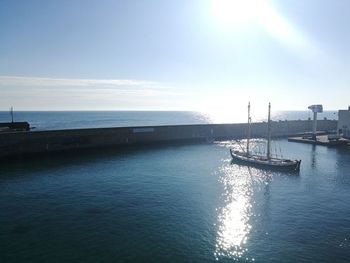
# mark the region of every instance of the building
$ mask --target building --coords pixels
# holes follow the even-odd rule
[[[339,110],[338,113],[338,124],[337,128],[340,133],[342,133],[344,138],[349,138],[350,140],[350,105],[349,108],[346,110]]]

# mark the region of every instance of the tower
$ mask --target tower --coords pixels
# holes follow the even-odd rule
[[[323,106],[319,104],[317,105],[312,105],[308,107],[308,109],[312,110],[313,114],[313,124],[312,139],[316,141],[317,124],[317,113],[322,113],[323,111]]]

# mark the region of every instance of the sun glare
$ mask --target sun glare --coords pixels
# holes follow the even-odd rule
[[[238,28],[244,26],[253,22],[257,19],[259,6],[260,1],[256,0],[212,0],[211,10],[212,10],[214,16],[222,25],[232,27],[236,27]]]
[[[241,30],[245,29],[249,26],[254,26],[257,28],[261,28],[273,37],[289,45],[299,48],[304,48],[309,49],[310,45],[305,37],[298,32],[271,4],[268,0],[211,0],[210,11],[215,20],[219,25],[219,29],[222,28],[230,30]]]

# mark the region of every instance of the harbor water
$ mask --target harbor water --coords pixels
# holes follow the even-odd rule
[[[350,255],[350,150],[291,143],[284,139],[273,142],[273,148],[280,148],[285,157],[302,159],[300,174],[281,173],[250,168],[232,163],[229,154],[230,141],[210,144],[172,145],[153,147],[138,147],[125,150],[91,151],[80,154],[71,153],[63,155],[56,155],[38,159],[18,160],[0,164],[0,262],[238,262],[348,262]]]

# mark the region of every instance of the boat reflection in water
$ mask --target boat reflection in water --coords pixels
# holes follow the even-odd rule
[[[216,245],[215,256],[218,261],[221,258],[230,258],[236,260],[243,259],[246,261],[255,261],[254,257],[250,256],[248,251],[249,241],[249,236],[252,230],[253,221],[255,216],[260,216],[260,208],[256,206],[257,195],[265,193],[270,181],[270,177],[268,172],[253,168],[232,164],[229,162],[221,168],[221,175],[220,180],[224,187],[224,191],[223,195],[224,201],[224,207],[218,209],[218,216]],[[262,202],[264,198],[259,198]]]

